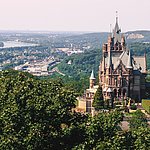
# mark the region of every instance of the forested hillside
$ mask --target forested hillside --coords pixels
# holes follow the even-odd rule
[[[89,85],[89,78],[92,71],[93,69],[95,74],[95,75],[97,78],[97,83],[98,81],[98,73],[99,65],[101,57],[101,51],[100,49],[96,49],[94,50],[88,51],[79,55],[80,54],[75,54],[65,58],[62,63],[61,62],[58,66],[59,70],[63,72],[65,75],[65,77],[60,76],[66,84],[75,89],[77,93],[81,94],[82,95],[84,91]],[[69,60],[71,63],[72,64],[68,64]]]

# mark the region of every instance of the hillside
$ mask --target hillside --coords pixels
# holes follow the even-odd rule
[[[150,31],[142,30],[138,30],[140,31],[130,31],[125,33],[127,37],[127,42],[143,42],[147,43],[150,42]]]
[[[59,43],[61,41],[62,43],[62,40],[65,44],[65,42],[77,44],[77,45],[80,44],[88,44],[93,48],[101,48],[103,43],[107,42],[107,38],[110,33],[106,32],[96,32],[94,33],[88,33],[76,35],[73,35],[69,36],[59,39]],[[131,31],[124,33],[126,35],[126,39],[128,44],[136,42],[140,42],[149,43],[150,41],[150,31],[140,30],[138,31]]]

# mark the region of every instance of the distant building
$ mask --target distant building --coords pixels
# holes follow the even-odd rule
[[[146,61],[146,55],[142,56],[133,56],[130,50],[127,48],[125,38],[123,34],[121,34],[121,31],[118,24],[118,17],[116,17],[116,22],[115,27],[112,33],[112,34],[109,35],[107,43],[103,44],[103,50],[102,48],[103,54],[102,61],[100,62],[99,71],[99,83],[102,87],[105,99],[111,99],[113,96],[114,100],[116,99],[126,99],[127,97],[135,100],[140,103],[141,99],[145,97],[145,87],[146,83],[145,78],[147,74]]]

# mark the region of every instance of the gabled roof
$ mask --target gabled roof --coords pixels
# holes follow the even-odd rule
[[[123,51],[118,57],[118,54],[116,53],[111,52],[112,54],[111,56],[113,69],[115,70],[119,65],[121,63],[126,67],[124,68],[132,69],[133,67],[133,70],[141,70],[139,71],[145,73],[146,71],[146,60],[145,56],[131,56],[129,51],[125,50],[127,51]],[[108,64],[106,63],[110,62],[107,60],[111,58],[107,57],[105,59],[105,65],[106,69]],[[104,59],[103,61],[102,59],[102,65],[103,63]]]
[[[122,68],[122,72],[125,71],[127,71],[127,69],[125,65],[123,64],[121,60],[120,61],[117,66],[118,67],[114,68],[114,70],[115,72],[118,68],[120,71],[120,66]]]
[[[128,55],[126,51],[124,51],[119,55],[121,56],[114,55],[116,54],[112,55],[112,62],[114,69],[116,69],[120,63],[121,60],[122,62],[126,67],[127,65],[127,63]],[[106,65],[107,67],[108,57],[105,58]]]

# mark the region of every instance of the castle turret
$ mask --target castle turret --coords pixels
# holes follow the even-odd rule
[[[95,84],[95,79],[93,69],[90,77],[90,88],[93,88]]]

